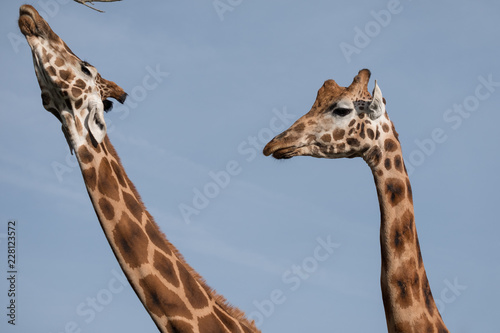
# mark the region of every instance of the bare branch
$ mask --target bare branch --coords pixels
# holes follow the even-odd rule
[[[74,0],[74,1],[90,8],[101,13],[104,13],[104,11],[97,9],[87,4],[87,2],[93,5],[93,2],[111,2],[122,1],[120,0]]]

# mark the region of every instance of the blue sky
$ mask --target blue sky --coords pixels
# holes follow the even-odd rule
[[[111,4],[95,4],[106,11],[103,15],[69,0],[30,1],[78,56],[93,64],[105,78],[116,82],[129,93],[128,102],[106,115],[110,137],[128,173],[160,227],[207,282],[258,322],[263,332],[386,332],[380,288],[379,208],[371,172],[362,160],[323,160],[303,157],[281,162],[263,156],[260,151],[266,141],[310,109],[318,90],[326,79],[334,79],[342,86],[348,85],[360,69],[369,68],[381,88],[402,143],[405,161],[411,172],[417,229],[431,288],[448,328],[453,332],[498,332],[500,257],[500,222],[497,214],[500,159],[497,146],[500,140],[496,114],[500,100],[500,50],[498,43],[500,3],[493,1],[278,1],[149,1],[147,5],[129,0]],[[15,218],[18,232],[17,326],[11,327],[2,312],[1,332],[156,332],[156,328],[129,286],[121,282],[120,270],[96,218],[74,158],[70,154],[57,120],[43,109],[28,46],[17,28],[19,1],[5,1],[0,6],[1,45],[0,116],[0,271],[7,276],[6,222]],[[6,313],[8,284],[3,277],[0,283],[0,307]],[[183,207],[192,207],[191,214],[182,214]],[[322,245],[322,257],[315,255]]]

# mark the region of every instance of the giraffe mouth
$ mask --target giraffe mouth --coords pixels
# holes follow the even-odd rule
[[[272,154],[273,157],[277,159],[289,159],[293,157],[298,155],[298,148],[296,147],[286,147],[284,148],[278,148],[278,149],[271,152],[264,152],[265,155],[268,156]]]
[[[32,12],[30,7],[25,5],[26,6],[21,6],[19,19],[18,21],[19,27],[24,36],[29,36],[33,35],[36,31],[36,27]]]
[[[266,145],[263,152],[266,157],[271,155],[276,159],[289,159],[296,156],[308,156],[322,158],[329,158],[333,159],[342,158],[352,158],[356,157],[361,156],[362,152],[354,150],[350,150],[339,152],[332,147],[327,146],[316,142],[314,143],[297,146],[280,147],[272,141]]]
[[[271,141],[264,147],[263,153],[266,157],[271,155],[276,159],[289,159],[296,156],[312,156],[310,152],[311,150],[311,146],[320,146],[315,144],[308,144],[297,146],[285,146],[280,147],[278,143]]]

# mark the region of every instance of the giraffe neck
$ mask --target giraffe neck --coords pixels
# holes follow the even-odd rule
[[[387,324],[389,333],[402,332],[448,332],[442,320],[433,298],[422,259],[415,223],[411,185],[404,165],[402,152],[397,134],[394,129],[384,125],[384,131],[390,134],[382,141],[380,146],[370,150],[365,158],[372,170],[375,182],[380,206],[381,216],[380,241],[381,245],[381,286]]]
[[[86,139],[74,148],[90,198],[104,232],[120,265],[134,290],[161,332],[258,332],[253,324],[247,321],[241,311],[226,304],[224,298],[216,294],[205,284],[203,280],[183,259],[172,244],[167,240],[145,208],[134,186],[125,172],[116,153],[107,136],[101,144],[95,144],[87,134]]]

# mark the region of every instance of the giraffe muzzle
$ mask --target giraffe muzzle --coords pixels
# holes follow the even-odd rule
[[[29,5],[22,5],[20,8],[19,15],[18,24],[21,31],[26,38],[31,37],[42,37],[48,39],[59,39],[58,35],[51,29],[49,25],[41,16],[33,6]]]

